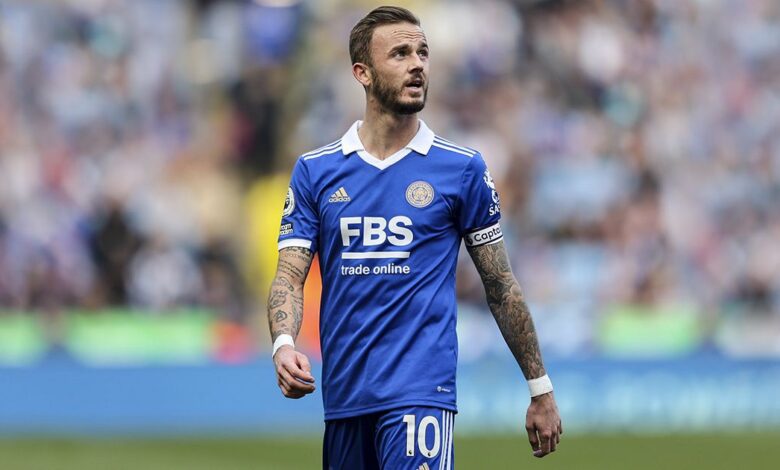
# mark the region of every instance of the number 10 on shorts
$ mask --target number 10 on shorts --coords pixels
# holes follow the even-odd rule
[[[436,457],[440,451],[441,443],[441,437],[440,426],[436,417],[430,416],[426,416],[421,419],[419,424],[419,428],[416,427],[416,415],[404,415],[403,420],[406,424],[407,429],[406,434],[406,456],[410,457],[415,455],[415,439],[421,455],[430,458]],[[427,446],[426,438],[429,426],[433,426],[434,437],[433,442],[433,449]],[[414,438],[417,433],[417,439]]]

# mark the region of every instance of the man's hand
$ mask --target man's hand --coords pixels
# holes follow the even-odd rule
[[[291,346],[281,346],[273,357],[277,376],[278,384],[284,396],[288,398],[298,399],[315,391],[314,378],[311,373],[311,367],[308,358],[303,354],[294,350]]]
[[[554,451],[560,441],[560,436],[563,432],[561,421],[555,401],[552,392],[541,395],[532,398],[527,412],[526,421],[526,429],[528,433],[529,442],[533,450],[533,456],[541,458]]]

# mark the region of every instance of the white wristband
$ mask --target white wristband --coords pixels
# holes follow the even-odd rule
[[[272,353],[272,357],[276,355],[277,350],[283,346],[287,345],[295,347],[294,341],[291,335],[283,334],[278,336],[276,340],[274,341]]]
[[[549,377],[545,374],[544,376],[538,378],[532,379],[527,381],[530,394],[531,397],[534,397],[548,393],[553,391],[552,383]]]

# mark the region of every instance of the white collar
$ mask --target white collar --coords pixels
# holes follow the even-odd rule
[[[420,124],[417,132],[413,139],[403,148],[413,150],[423,155],[427,155],[433,142],[435,135],[433,131],[428,128],[424,121],[418,120]],[[358,130],[364,121],[357,120],[342,137],[342,151],[345,157],[356,151],[366,151],[358,135]]]

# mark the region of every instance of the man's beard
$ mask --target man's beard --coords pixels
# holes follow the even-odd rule
[[[423,90],[423,98],[421,102],[417,101],[405,103],[400,100],[400,96],[405,87],[398,89],[394,89],[386,82],[382,79],[380,74],[373,70],[374,81],[373,86],[369,88],[369,92],[377,99],[382,107],[396,114],[407,115],[419,112],[424,108],[427,98],[427,85]]]

